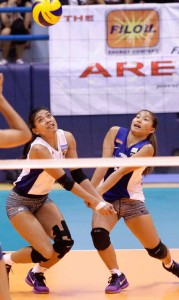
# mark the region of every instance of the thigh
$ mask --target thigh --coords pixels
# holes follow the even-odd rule
[[[93,212],[92,224],[92,228],[95,228],[100,227],[105,229],[110,232],[117,222],[118,220],[118,215],[116,214],[107,215],[103,215],[96,211]]]
[[[64,218],[62,214],[56,205],[52,202],[47,202],[49,203],[46,203],[41,207],[39,209],[35,214],[36,217],[40,223],[43,227],[47,235],[51,238],[53,238],[53,232],[52,230],[53,226],[58,225],[58,226],[62,231],[63,229],[63,225],[62,227],[61,221],[65,219]]]
[[[125,220],[125,222],[127,226],[131,231],[138,239],[142,244],[144,247],[145,248],[152,248],[156,247],[160,240],[156,229],[151,216],[150,214],[144,214],[146,215],[142,215],[138,216]]]
[[[13,226],[16,230],[21,236],[23,238],[32,246],[38,251],[41,249],[41,245],[45,246],[46,245],[50,245],[50,240],[45,231],[40,223],[32,213],[27,211],[24,211],[20,213],[11,218],[10,221]]]

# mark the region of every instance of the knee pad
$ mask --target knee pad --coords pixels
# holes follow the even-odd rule
[[[168,252],[167,248],[160,240],[160,243],[153,249],[149,249],[145,248],[150,256],[157,259],[162,259],[166,257],[167,256],[167,252]]]
[[[36,263],[45,262],[49,260],[50,259],[47,259],[44,257],[37,251],[32,247],[31,246],[32,250],[31,255],[32,262]]]
[[[63,219],[61,222],[63,229],[64,230],[60,230],[60,229],[57,224],[52,228],[54,237],[54,242],[53,247],[56,252],[60,254],[59,255],[58,258],[62,258],[67,252],[69,252],[72,247],[74,243],[73,238],[72,240],[71,235],[66,223]],[[63,239],[63,237],[67,237],[69,239]]]
[[[110,245],[111,243],[109,233],[106,229],[102,228],[93,228],[91,232],[91,234],[94,246],[97,250],[103,250],[107,249]]]

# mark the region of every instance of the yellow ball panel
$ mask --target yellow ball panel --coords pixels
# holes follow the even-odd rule
[[[32,15],[36,23],[41,26],[48,26],[56,24],[60,19],[61,18],[62,10],[61,4],[59,0],[53,0],[51,3],[50,0],[36,0],[33,2],[32,11]]]

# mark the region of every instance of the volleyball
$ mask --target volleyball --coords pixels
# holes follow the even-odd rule
[[[62,13],[62,6],[59,0],[35,0],[32,5],[32,15],[34,20],[38,25],[43,26],[51,26],[55,24],[60,20]]]

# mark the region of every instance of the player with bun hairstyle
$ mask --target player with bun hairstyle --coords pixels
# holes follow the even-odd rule
[[[55,264],[69,252],[74,242],[64,218],[61,212],[48,196],[53,187],[55,181],[69,191],[83,199],[86,205],[94,210],[98,210],[101,214],[106,215],[116,213],[112,205],[104,201],[91,184],[89,180],[80,168],[71,170],[71,177],[67,176],[64,170],[60,168],[53,169],[29,169],[25,168],[21,173],[15,182],[7,200],[6,209],[11,223],[16,230],[30,245],[29,246],[9,254],[5,254],[4,257],[8,273],[14,263],[38,263],[29,272],[26,278],[26,282],[33,287],[34,293],[49,293],[49,289],[45,283],[44,271]],[[54,159],[77,158],[76,141],[71,133],[58,128],[56,120],[48,110],[44,108],[37,108],[30,113],[29,122],[33,135],[32,141],[25,146],[24,151],[24,158],[29,159]]]
[[[103,216],[94,210],[93,216],[91,233],[94,245],[102,259],[111,273],[108,285],[105,290],[106,294],[119,293],[128,286],[128,282],[125,276],[119,269],[115,252],[110,240],[110,233],[121,217],[123,218],[127,226],[138,239],[151,257],[161,260],[165,269],[170,272],[179,277],[179,264],[172,260],[169,249],[162,242],[159,237],[150,214],[144,202],[145,199],[142,186],[142,176],[151,172],[151,168],[147,167],[121,167],[117,168],[97,168],[92,178],[92,183],[99,193],[103,196],[104,200],[112,204],[117,213],[116,215]],[[103,141],[103,157],[125,158],[136,157],[151,157],[156,155],[157,149],[155,131],[157,127],[157,120],[155,115],[151,112],[147,110],[141,110],[133,119],[129,130],[125,128],[116,126],[109,129]]]

